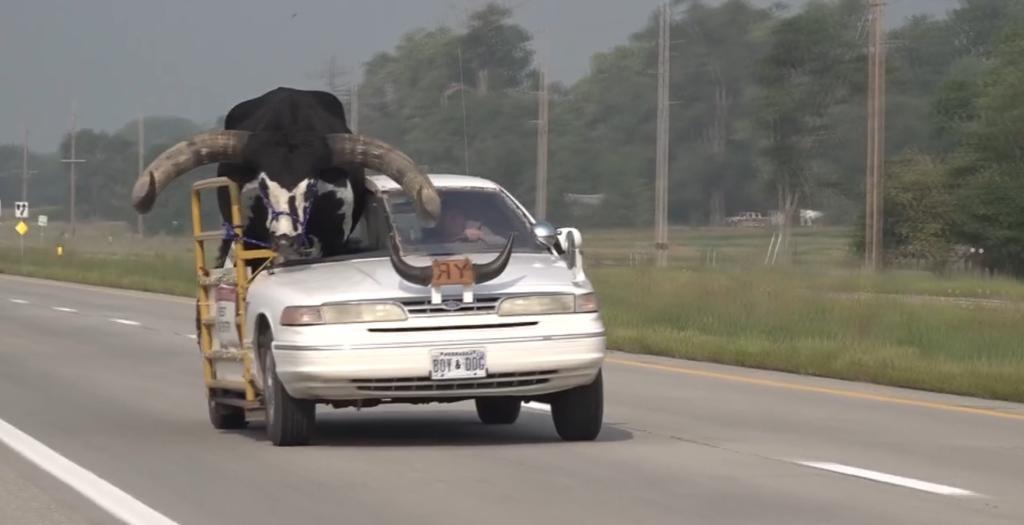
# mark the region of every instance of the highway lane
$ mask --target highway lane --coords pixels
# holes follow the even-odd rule
[[[606,368],[606,426],[598,443],[569,444],[558,441],[547,413],[527,409],[517,425],[497,429],[477,423],[471,404],[376,408],[360,412],[322,410],[314,447],[281,450],[268,445],[259,424],[243,432],[216,432],[207,423],[189,300],[0,276],[0,418],[170,519],[182,523],[252,522],[443,523],[472,521],[558,523],[1021,523],[1024,519],[1024,406],[1020,405],[673,360],[615,354]],[[81,496],[0,445],[0,488],[15,487],[24,498],[0,498],[0,522],[94,523],[114,520]],[[868,470],[886,479],[884,483],[801,464],[815,462]],[[935,495],[935,485],[965,491],[972,495]]]

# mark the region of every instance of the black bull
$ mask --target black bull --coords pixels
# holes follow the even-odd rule
[[[218,163],[218,175],[228,178],[243,188],[255,186],[260,197],[255,199],[243,234],[248,245],[268,246],[283,260],[312,255],[330,256],[344,253],[349,234],[360,218],[367,196],[365,169],[375,170],[395,180],[412,199],[423,222],[433,224],[440,217],[441,198],[427,176],[405,153],[377,139],[352,134],[346,123],[343,105],[335,96],[325,92],[279,88],[233,106],[225,118],[225,130],[198,134],[160,154],[139,176],[132,193],[133,205],[140,214],[150,211],[160,191],[178,177],[202,165]],[[415,283],[428,284],[429,267],[415,267],[403,261],[394,234],[392,238],[392,264],[401,277]],[[489,263],[474,265],[477,284],[492,279],[503,271],[510,257],[512,238],[500,255]],[[223,219],[230,221],[228,193],[221,191],[218,199]],[[227,238],[221,247],[218,265],[222,264],[232,243]]]

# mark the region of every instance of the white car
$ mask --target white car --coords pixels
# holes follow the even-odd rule
[[[601,430],[603,404],[601,367],[606,354],[606,339],[595,293],[581,266],[579,232],[570,228],[559,230],[533,219],[524,207],[496,183],[480,178],[454,175],[430,175],[442,199],[442,219],[434,229],[422,226],[401,187],[383,176],[367,177],[372,195],[355,234],[363,246],[352,255],[282,265],[259,273],[249,287],[245,318],[258,361],[269,436],[276,446],[308,443],[318,402],[339,407],[369,407],[384,403],[423,403],[474,400],[479,417],[484,424],[510,424],[517,420],[523,401],[549,402],[557,433],[565,440],[593,440]],[[447,276],[465,257],[477,265],[476,282],[453,284],[459,276]],[[431,282],[409,276],[417,271]],[[391,231],[398,235],[393,248]]]

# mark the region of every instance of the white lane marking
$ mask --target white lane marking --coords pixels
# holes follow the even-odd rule
[[[37,466],[55,477],[120,520],[130,524],[176,525],[175,522],[151,508],[89,471],[84,469],[8,423],[0,419],[0,441]]]
[[[796,461],[796,463],[806,466],[870,480],[904,487],[941,495],[962,497],[967,496],[979,496],[977,493],[955,487],[928,482],[919,480],[835,463],[823,462]]]
[[[523,405],[524,408],[546,412],[551,412],[550,405],[542,403],[536,402],[524,402]]]
[[[191,339],[197,339],[197,336],[193,334],[186,334],[186,338],[187,337]]]
[[[132,326],[138,326],[142,324],[140,322],[125,319],[115,318],[111,318],[110,321],[121,324]]]
[[[79,312],[76,309],[64,307],[52,307],[53,310],[62,312],[71,313],[75,313]]]
[[[13,299],[9,299],[10,302],[18,304],[29,304],[29,301],[21,299],[15,299],[11,298]]]

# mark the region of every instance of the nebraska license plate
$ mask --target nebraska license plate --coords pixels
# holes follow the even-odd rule
[[[439,380],[474,378],[486,377],[486,355],[483,349],[462,349],[458,350],[431,350],[431,380]]]

